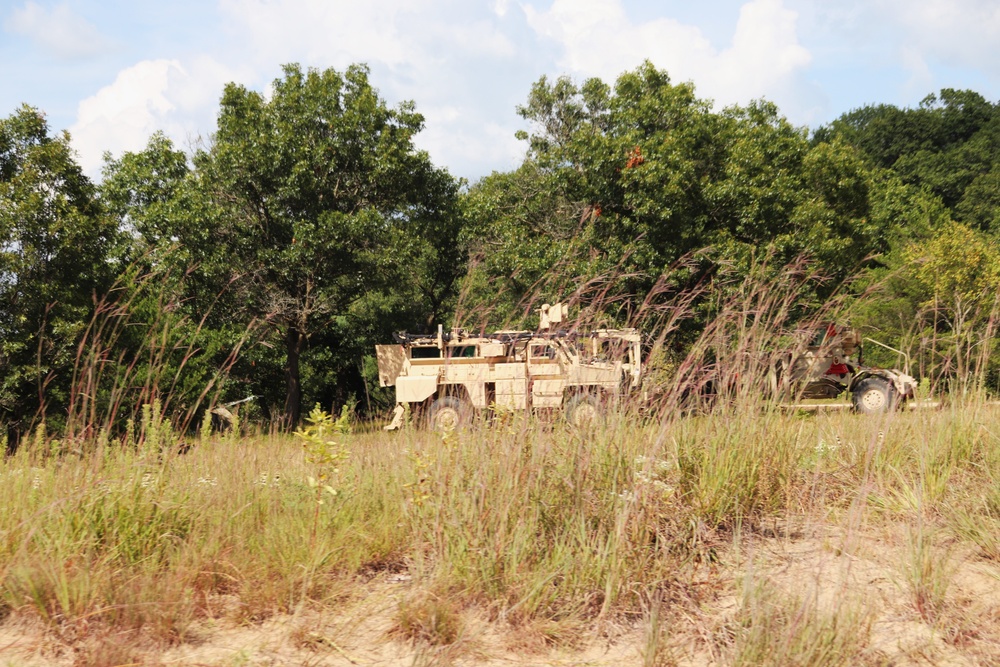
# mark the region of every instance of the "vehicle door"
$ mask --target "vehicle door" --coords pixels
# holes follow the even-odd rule
[[[557,341],[541,338],[530,340],[527,347],[527,367],[532,407],[541,408],[557,408],[561,406],[566,382],[566,369],[567,361]]]

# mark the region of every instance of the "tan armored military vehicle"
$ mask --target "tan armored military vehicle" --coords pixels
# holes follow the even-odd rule
[[[856,331],[850,328],[827,324],[819,331],[813,340],[798,353],[789,353],[779,358],[772,369],[771,376],[772,389],[778,397],[812,399],[834,398],[846,391],[850,394],[852,407],[857,413],[874,414],[885,412],[914,397],[917,384],[914,378],[899,370],[869,367],[862,363],[862,339]],[[903,353],[871,339],[863,339],[873,344],[884,347],[905,357]]]
[[[395,386],[397,404],[392,421],[385,429],[394,430],[403,425],[406,405],[434,430],[449,431],[461,425],[479,411],[495,405],[499,410],[562,409],[570,423],[581,426],[599,417],[603,406],[616,401],[621,394],[639,387],[642,372],[640,334],[634,329],[613,330],[601,329],[586,333],[553,329],[568,315],[564,304],[546,305],[541,307],[539,332],[503,331],[474,337],[457,328],[445,333],[440,325],[436,336],[396,334],[398,345],[376,345],[380,386]]]

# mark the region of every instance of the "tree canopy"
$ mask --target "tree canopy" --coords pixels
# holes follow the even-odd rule
[[[856,296],[858,317],[903,338],[917,328],[935,340],[988,315],[1000,264],[995,248],[1000,227],[1000,110],[976,92],[945,89],[910,109],[881,104],[855,109],[815,131],[793,125],[766,99],[720,109],[648,62],[611,82],[541,77],[520,107],[523,163],[468,185],[454,178],[413,143],[425,122],[412,103],[386,104],[360,64],[341,71],[287,65],[266,94],[232,83],[222,90],[217,128],[194,152],[179,151],[163,133],[153,134],[144,150],[106,157],[101,183],[91,183],[77,165],[66,134],[52,134],[41,111],[25,106],[0,121],[0,328],[0,416],[16,436],[42,420],[56,428],[79,402],[105,401],[109,414],[126,415],[118,406],[156,401],[190,425],[209,405],[254,395],[256,416],[295,425],[303,403],[358,402],[373,410],[383,408],[370,348],[400,329],[431,331],[438,323],[480,326],[524,320],[530,299],[602,294],[608,307],[598,315],[607,323],[628,319],[651,293],[677,294],[727,275],[715,288],[740,290],[739,280],[771,266],[778,281],[787,262],[808,261],[817,279],[805,281],[798,307],[805,313],[830,299]],[[94,374],[94,391],[77,388],[86,366],[127,370]],[[711,318],[711,299],[689,325],[691,335]],[[124,428],[123,415],[108,428]]]
[[[928,232],[945,213],[932,199],[895,173],[871,164],[859,148],[832,132],[823,141],[811,140],[806,130],[792,126],[768,101],[713,112],[710,102],[698,99],[691,84],[673,84],[666,73],[648,64],[620,76],[613,88],[594,78],[578,86],[567,78],[537,81],[520,113],[532,126],[520,135],[527,143],[525,163],[514,172],[489,176],[471,189],[467,198],[467,237],[475,259],[470,272],[477,285],[504,281],[508,298],[507,310],[548,275],[571,276],[575,287],[600,276],[623,275],[622,293],[644,294],[680,257],[710,247],[716,260],[745,265],[766,246],[784,262],[808,254],[835,285],[862,269],[876,266],[895,242]],[[816,300],[827,297],[830,287],[816,285]]]
[[[118,227],[95,200],[95,188],[76,163],[66,133],[53,136],[41,111],[24,105],[8,118],[0,120],[0,417],[15,428],[23,428],[34,418],[59,423],[61,410],[68,400],[71,373],[78,340],[97,298],[111,287],[117,268]]]

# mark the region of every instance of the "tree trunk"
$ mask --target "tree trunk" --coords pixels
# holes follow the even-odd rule
[[[301,397],[300,374],[299,364],[304,338],[294,326],[289,326],[286,335],[286,363],[285,368],[286,390],[285,418],[291,428],[297,428],[300,419]]]

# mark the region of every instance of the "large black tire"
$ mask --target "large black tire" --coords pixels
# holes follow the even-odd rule
[[[589,394],[577,394],[568,400],[565,405],[565,414],[567,422],[575,428],[585,428],[596,425],[603,421],[604,416],[601,404],[596,396]]]
[[[898,393],[893,385],[889,380],[879,377],[869,377],[860,381],[854,388],[852,392],[852,404],[855,412],[868,415],[882,414],[894,409],[898,404],[899,400]]]
[[[471,406],[465,401],[453,396],[443,396],[434,401],[428,410],[427,423],[431,430],[441,433],[446,433],[454,431],[468,424],[471,418],[472,412]]]

